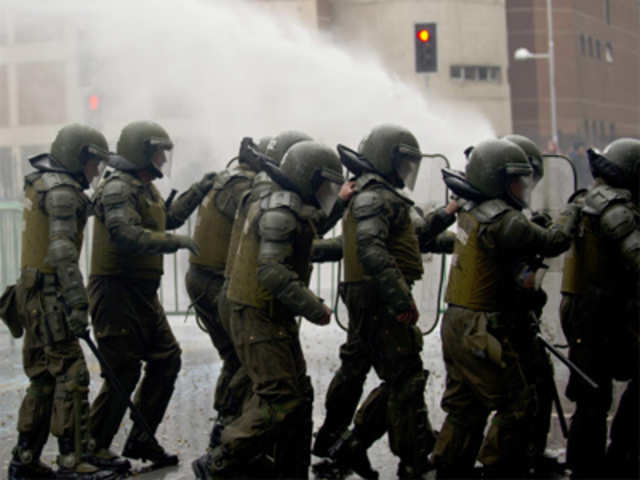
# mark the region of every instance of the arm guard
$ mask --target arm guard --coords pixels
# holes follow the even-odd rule
[[[286,265],[286,260],[293,252],[292,242],[297,226],[297,221],[293,213],[285,209],[281,208],[265,212],[259,222],[260,245],[258,255],[258,267],[257,272],[259,284],[268,290],[281,302],[295,314],[303,316],[311,321],[326,317],[326,311],[323,304],[303,283],[295,272]]]
[[[179,195],[177,199],[171,203],[171,206],[167,212],[166,227],[167,230],[172,230],[181,227],[191,214],[200,204],[210,189],[208,189],[201,187],[200,182],[196,182],[188,190]]]
[[[385,301],[390,314],[394,316],[409,311],[413,303],[409,287],[388,250],[386,243],[389,236],[390,224],[392,213],[385,203],[381,194],[374,191],[366,191],[357,195],[353,202],[353,214],[356,221],[356,247],[360,261],[367,275],[371,277],[375,283],[381,296]]]
[[[86,308],[88,304],[87,294],[78,264],[79,251],[76,246],[75,240],[79,234],[78,229],[78,210],[83,207],[78,195],[72,188],[58,187],[50,190],[46,195],[44,201],[45,209],[49,218],[49,244],[46,261],[54,267],[62,290],[62,294],[66,304],[70,308]]]
[[[561,213],[559,222],[546,229],[530,222],[520,211],[512,210],[505,214],[494,224],[496,228],[488,227],[488,231],[493,230],[493,239],[486,244],[490,248],[496,248],[521,255],[541,255],[545,257],[554,257],[569,249],[572,238],[572,233],[579,217],[579,208],[571,205]]]
[[[136,202],[133,190],[123,181],[115,179],[105,184],[101,201],[104,212],[104,222],[110,237],[120,251],[126,254],[159,254],[175,252],[179,248],[179,244],[175,236],[167,233],[148,230],[141,226],[141,218],[136,209]]]
[[[315,263],[328,262],[335,262],[339,261],[343,258],[342,243],[342,236],[338,236],[327,239],[317,239],[313,241],[311,253],[311,261]]]
[[[640,229],[638,223],[637,217],[633,210],[627,205],[618,203],[613,205],[606,209],[600,219],[600,223],[602,231],[607,237],[616,243],[623,258],[628,262],[632,269],[636,274],[640,273]]]
[[[444,207],[441,207],[429,213],[419,225],[416,225],[416,233],[418,237],[421,252],[432,252],[432,246],[437,236],[444,231],[455,222],[455,214],[447,214]]]

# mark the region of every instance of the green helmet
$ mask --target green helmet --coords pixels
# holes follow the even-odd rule
[[[91,127],[79,124],[71,124],[62,128],[57,134],[50,148],[50,155],[56,163],[75,176],[79,176],[83,180],[82,184],[87,184],[84,172],[84,166],[91,157],[97,158],[102,161],[108,159],[109,151],[107,142],[103,134]]]
[[[515,202],[516,206],[522,208],[528,204],[528,195],[532,186],[525,184],[530,181],[533,170],[524,151],[514,143],[504,140],[491,139],[482,142],[475,146],[471,152],[465,170],[467,179],[471,185],[488,198],[501,198],[508,201]],[[515,179],[520,179],[526,183],[520,187],[524,190],[517,197],[511,190],[511,184]]]
[[[264,153],[274,161],[279,166],[285,154],[290,147],[299,142],[313,140],[310,136],[300,131],[290,130],[281,133],[269,140],[265,148]]]
[[[164,176],[164,172],[169,172],[171,164],[170,157],[162,155],[160,159],[154,154],[161,152],[165,154],[173,149],[173,144],[167,132],[158,124],[145,121],[138,121],[127,124],[122,130],[117,143],[117,153],[120,157],[112,166],[119,169],[129,171],[143,170],[149,168],[160,178]]]
[[[358,152],[374,167],[377,172],[393,185],[398,188],[407,187],[412,190],[416,181],[421,158],[419,145],[414,135],[405,128],[388,124],[375,127],[359,144]]]
[[[338,155],[333,149],[314,141],[303,141],[297,143],[287,150],[279,170],[290,183],[296,192],[300,194],[304,202],[319,207],[328,215],[333,207],[344,179],[342,173],[342,167]]]
[[[620,138],[610,143],[601,154],[591,149],[587,151],[593,176],[602,178],[609,184],[615,187],[629,189],[635,198],[638,198],[640,177],[640,140],[631,138]]]
[[[544,163],[541,151],[533,141],[527,137],[516,134],[512,134],[502,137],[502,140],[506,140],[516,144],[525,152],[533,169],[533,177],[536,182],[540,180],[544,175]]]

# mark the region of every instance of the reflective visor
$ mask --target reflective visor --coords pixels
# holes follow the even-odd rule
[[[151,165],[158,175],[160,179],[165,176],[170,178],[172,166],[173,149],[167,149],[159,148],[154,153],[151,158]]]
[[[326,215],[330,214],[337,200],[342,184],[336,183],[330,180],[324,180],[317,189],[315,195],[319,205]]]
[[[420,161],[421,160],[409,157],[402,157],[396,161],[396,170],[398,175],[408,189],[412,191],[414,190],[418,175],[420,165]]]
[[[531,195],[534,185],[533,178],[529,175],[525,176],[518,176],[514,178],[511,186],[510,191],[512,198],[524,208],[529,207],[531,199]]]

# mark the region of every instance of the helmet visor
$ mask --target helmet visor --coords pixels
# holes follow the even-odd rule
[[[157,148],[153,154],[151,158],[151,167],[159,178],[165,177],[170,177],[171,173],[172,165],[173,150],[164,148]]]
[[[322,182],[315,193],[316,199],[322,210],[327,216],[330,214],[337,200],[341,188],[341,184],[327,179]]]
[[[535,185],[534,181],[531,175],[524,176],[517,176],[513,178],[509,189],[509,193],[512,199],[516,201],[523,209],[529,206],[531,201],[531,195],[533,188]]]
[[[397,160],[396,165],[396,172],[405,185],[409,190],[413,191],[415,187],[418,175],[420,164],[420,160],[415,158],[405,156]]]
[[[393,162],[394,168],[399,178],[409,190],[413,191],[416,183],[421,160],[422,158],[421,152],[417,149],[409,145],[401,144],[395,147],[395,152]]]
[[[104,172],[110,156],[110,153],[92,144],[88,144],[83,151],[83,164],[84,174],[88,184],[95,190],[96,187]]]

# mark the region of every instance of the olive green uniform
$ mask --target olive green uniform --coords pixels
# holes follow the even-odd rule
[[[254,172],[248,168],[241,165],[237,168],[225,170],[216,176],[212,190],[207,194],[198,211],[194,235],[194,239],[201,249],[198,256],[191,254],[189,258],[190,267],[186,275],[186,288],[197,314],[207,331],[223,362],[214,393],[213,406],[222,419],[237,410],[237,405],[242,402],[242,398],[235,398],[229,386],[233,376],[240,366],[229,335],[220,322],[217,302],[224,280],[224,275],[233,222],[242,194],[250,188]]]
[[[366,327],[362,322],[367,321],[369,308],[363,308],[361,299],[367,295],[367,285],[352,285],[345,283],[341,288],[345,304],[350,305],[347,340],[340,348],[341,364],[329,385],[325,401],[326,414],[324,422],[317,435],[313,453],[319,456],[327,456],[330,448],[349,426],[360,400],[367,375],[373,365],[372,351],[364,335]],[[425,217],[412,218],[415,227],[421,253],[434,252],[453,252],[453,240],[443,232],[455,221],[455,216],[446,213],[443,208],[438,208]],[[358,433],[366,448],[371,445],[386,432],[386,421],[380,421],[379,411],[385,409],[387,389],[378,387],[370,394],[356,416],[355,423]],[[337,246],[321,239],[325,257],[337,256],[336,251],[342,254],[342,241]],[[316,257],[320,256],[320,245],[314,245]],[[358,181],[356,188],[360,188],[362,181]]]
[[[157,294],[163,270],[163,253],[175,252],[181,245],[179,237],[164,232],[182,225],[208,192],[196,184],[174,201],[168,210],[159,192],[151,183],[145,184],[132,174],[114,169],[97,188],[95,199],[96,220],[94,226],[89,298],[93,325],[99,348],[128,394],[132,393],[140,377],[142,361],[146,362],[145,374],[135,396],[134,402],[151,429],[155,431],[167,408],[181,364],[181,350],[171,330]],[[92,432],[98,448],[108,448],[119,427],[126,409],[126,403],[105,377],[101,390],[91,406]],[[144,438],[143,428],[135,423],[128,438]]]
[[[534,408],[534,388],[525,377],[520,359],[530,349],[532,337],[529,318],[523,318],[522,307],[513,294],[513,265],[519,259],[532,255],[555,256],[569,248],[571,227],[576,215],[574,210],[569,209],[561,215],[562,222],[545,230],[527,220],[522,213],[502,200],[493,198],[458,214],[458,230],[446,297],[449,306],[444,315],[441,330],[443,354],[447,374],[446,387],[441,404],[447,415],[434,449],[433,458],[441,477],[458,477],[470,475],[477,456],[488,471],[499,475],[521,475],[527,466],[526,457],[528,435],[527,426]],[[483,444],[483,434],[488,415],[493,410],[497,411]]]
[[[90,203],[81,186],[71,175],[55,172],[36,172],[25,177],[25,203],[23,215],[24,226],[22,236],[21,273],[16,289],[17,310],[24,327],[23,358],[24,371],[29,378],[29,385],[18,414],[18,429],[23,445],[19,442],[18,450],[29,451],[33,458],[38,459],[50,431],[61,440],[61,454],[73,452],[62,452],[64,442],[80,455],[87,454],[89,409],[88,404],[89,373],[78,341],[71,333],[67,324],[67,315],[72,309],[87,309],[87,296],[78,265],[78,259],[82,244],[84,226],[90,211]]]
[[[231,313],[230,332],[237,353],[253,385],[253,394],[243,409],[242,414],[223,429],[220,446],[212,451],[214,472],[229,474],[238,470],[246,472],[257,459],[274,453],[275,467],[286,478],[306,478],[308,466],[311,435],[311,415],[313,392],[300,343],[295,315],[302,315],[311,320],[323,318],[327,315],[323,303],[307,289],[311,268],[309,261],[311,244],[316,232],[325,230],[325,226],[316,226],[312,221],[316,210],[305,205],[295,193],[281,189],[273,184],[268,192],[263,191],[258,199],[248,205],[246,221],[240,236],[227,291]],[[285,447],[273,449],[276,442]]]
[[[434,439],[423,394],[427,378],[420,355],[422,348],[422,334],[416,326],[399,323],[395,317],[409,310],[412,306],[411,285],[423,275],[420,243],[410,216],[411,202],[402,196],[379,175],[368,173],[356,179],[356,191],[343,218],[344,282],[342,286],[343,298],[349,312],[349,329],[347,343],[341,347],[342,366],[334,378],[327,397],[327,423],[331,423],[331,412],[337,412],[342,418],[339,427],[346,428],[357,404],[366,373],[372,366],[384,383],[370,394],[356,420],[355,432],[365,445],[372,443],[388,429],[391,451],[401,459],[400,472],[408,477],[425,471]],[[333,407],[334,399],[345,403]],[[438,230],[446,228],[445,220]]]
[[[562,287],[563,297],[560,308],[562,327],[569,344],[569,358],[599,384],[595,390],[571,372],[566,392],[567,397],[577,404],[571,420],[567,451],[567,462],[576,477],[607,477],[633,474],[622,465],[632,465],[637,478],[638,458],[638,334],[638,274],[640,270],[640,215],[628,191],[608,186],[599,181],[577,200],[583,205],[583,215],[578,234],[565,260]],[[611,443],[607,449],[607,416],[612,400],[612,383],[613,379],[623,381],[630,380],[622,397],[611,428]]]

